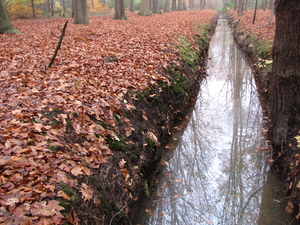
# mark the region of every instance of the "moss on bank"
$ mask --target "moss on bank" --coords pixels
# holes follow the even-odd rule
[[[177,48],[182,59],[166,68],[161,68],[160,73],[167,79],[158,81],[158,85],[151,85],[149,89],[136,92],[128,91],[123,101],[121,108],[114,112],[115,127],[111,127],[88,114],[92,122],[98,125],[101,132],[94,134],[99,138],[104,138],[113,154],[106,162],[101,164],[99,168],[90,168],[91,172],[89,176],[83,174],[76,177],[77,182],[83,187],[79,191],[63,183],[59,183],[59,189],[68,195],[70,199],[61,196],[60,205],[65,208],[64,215],[69,218],[79,219],[81,224],[130,224],[137,210],[137,202],[144,196],[149,196],[149,185],[152,174],[161,158],[161,150],[170,137],[174,126],[179,119],[185,115],[188,106],[199,90],[199,80],[205,76],[205,63],[210,36],[216,23],[216,17],[210,25],[198,27],[202,32],[194,36],[192,41],[180,36]],[[63,138],[65,143],[75,143],[79,145],[90,141],[76,134],[75,129],[70,121],[66,134]],[[56,117],[64,117],[66,123],[77,116],[60,111],[44,112],[53,126],[60,126],[60,122]],[[49,143],[49,149],[54,152],[61,147]],[[87,201],[89,191],[93,193],[94,198]],[[92,190],[84,189],[86,183]],[[114,131],[116,135],[112,136],[110,131]]]

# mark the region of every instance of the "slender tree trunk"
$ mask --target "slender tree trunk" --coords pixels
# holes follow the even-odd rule
[[[65,17],[65,11],[66,13],[65,6],[65,0],[62,0],[62,4],[63,10],[62,16]]]
[[[50,0],[50,6],[51,16],[54,16],[54,1],[52,0]]]
[[[170,0],[165,0],[165,3],[164,12],[170,12]]]
[[[270,0],[270,4],[269,7],[271,11],[271,14],[274,15],[275,15],[275,0]]]
[[[75,0],[72,0],[72,7],[71,5],[72,9],[72,13],[71,17],[74,18],[75,18],[75,11],[76,9],[75,4]]]
[[[172,0],[172,5],[171,9],[172,11],[176,11],[176,0]]]
[[[86,0],[75,0],[74,4],[75,8],[75,16],[74,23],[77,24],[86,24],[90,23],[88,22],[87,5]]]
[[[144,16],[150,16],[151,14],[149,7],[149,0],[141,0],[141,4],[140,11],[138,14]]]
[[[134,12],[135,11],[134,6],[134,0],[130,0],[130,7],[129,11],[132,12]]]
[[[256,19],[257,7],[258,0],[256,0],[255,3],[255,7],[253,19],[252,24],[254,24]]]
[[[35,9],[34,0],[31,0],[32,10],[33,17],[36,18]]]
[[[265,13],[267,2],[269,0],[265,0],[263,4],[263,10]]]
[[[285,154],[285,151],[289,151],[290,147],[287,141],[288,134],[298,132],[300,125],[300,46],[299,42],[300,38],[300,7],[299,0],[277,0],[275,5],[276,9],[276,22],[275,35],[273,47],[273,60],[272,77],[270,81],[270,99],[271,105],[269,111],[269,116],[271,123],[270,134],[272,142],[273,148],[276,154],[280,153]],[[293,151],[288,153],[296,154]]]
[[[8,16],[7,11],[5,7],[4,1],[2,0],[0,0],[0,34],[11,33],[16,33],[20,34],[20,32],[14,28],[14,27],[11,23]]]

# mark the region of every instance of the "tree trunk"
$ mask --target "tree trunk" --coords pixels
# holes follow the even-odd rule
[[[16,30],[12,24],[11,24],[5,7],[4,2],[3,0],[0,0],[0,34],[11,33],[16,33],[20,34],[20,32]]]
[[[35,9],[34,0],[31,0],[32,12],[34,18],[36,18]]]
[[[192,11],[194,8],[194,0],[189,0],[189,7]]]
[[[276,22],[275,35],[273,47],[273,60],[272,77],[270,81],[270,98],[269,117],[271,125],[270,130],[270,135],[275,153],[279,153],[280,152],[284,154],[283,149],[289,145],[286,141],[289,132],[293,133],[298,131],[300,123],[300,46],[299,42],[300,38],[300,7],[299,0],[277,0],[275,5],[276,9]]]
[[[265,13],[267,2],[269,0],[264,0],[263,5],[263,10]]]
[[[65,11],[66,13],[65,6],[65,0],[62,0],[62,5],[63,9],[62,16],[65,17]]]
[[[74,18],[75,18],[75,11],[76,9],[75,4],[75,0],[72,0],[72,7],[71,5],[72,9],[72,13],[71,17]]]
[[[125,14],[125,11],[124,0],[115,0],[115,13],[113,19],[116,19],[127,20],[127,18]]]
[[[88,20],[87,5],[86,0],[75,0],[74,5],[75,11],[75,15],[74,24],[87,24],[89,23]]]
[[[236,0],[234,0],[234,11],[238,10],[237,9],[237,5],[238,1]]]
[[[178,5],[177,10],[180,11],[182,10],[182,0],[178,0]]]
[[[171,11],[176,11],[176,0],[172,0],[172,4]]]
[[[269,7],[271,11],[271,14],[274,15],[275,15],[275,7],[274,3],[275,5],[275,0],[270,0],[270,4]]]
[[[157,14],[161,14],[160,7],[160,5],[159,0],[153,0],[153,11],[152,9],[153,13]]]
[[[165,3],[164,12],[170,12],[170,0],[165,0]]]
[[[153,0],[149,0],[149,10],[152,11],[153,9]]]
[[[53,18],[54,14],[54,1],[52,0],[50,0],[50,7],[51,15]]]
[[[144,16],[150,16],[151,14],[149,7],[149,0],[141,0],[141,4],[140,11],[138,14]]]
[[[254,24],[256,19],[257,7],[258,0],[256,0],[255,3],[255,7],[253,19],[252,24]]]
[[[186,1],[184,0],[182,6],[182,10],[187,10]]]
[[[130,0],[130,7],[129,11],[132,12],[136,11],[134,9],[134,0]]]
[[[244,0],[239,0],[238,7],[238,16],[242,16],[243,14]]]

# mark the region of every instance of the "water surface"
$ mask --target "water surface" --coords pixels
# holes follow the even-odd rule
[[[157,185],[157,191],[146,204],[134,224],[164,225],[169,224],[175,225],[211,224],[233,225],[254,224],[276,224],[275,220],[271,223],[265,222],[266,215],[261,216],[262,195],[267,179],[267,166],[263,150],[266,144],[262,134],[262,120],[263,116],[251,70],[243,58],[242,54],[235,45],[226,19],[219,19],[215,34],[211,40],[207,73],[208,77],[202,84],[192,115],[178,145],[173,151],[167,150],[165,158],[172,157],[165,165]],[[274,203],[274,199],[271,197],[270,205]],[[279,203],[282,199],[275,199]]]

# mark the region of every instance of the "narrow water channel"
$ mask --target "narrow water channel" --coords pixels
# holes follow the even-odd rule
[[[191,115],[187,126],[182,136],[173,138],[178,142],[177,147],[171,151],[166,149],[166,159],[170,158],[158,178],[157,189],[149,201],[143,205],[139,214],[133,224],[166,225],[220,224],[224,225],[261,224],[286,224],[284,223],[276,223],[277,219],[266,222],[266,218],[272,216],[261,215],[261,209],[263,192],[267,179],[267,164],[262,150],[266,145],[262,135],[262,120],[263,116],[251,70],[245,61],[239,49],[235,46],[227,20],[219,18],[215,33],[210,43],[208,67],[207,71],[208,75],[207,79],[202,83],[195,107]],[[271,201],[267,203],[268,207],[276,201],[280,202],[282,200],[270,195]]]

